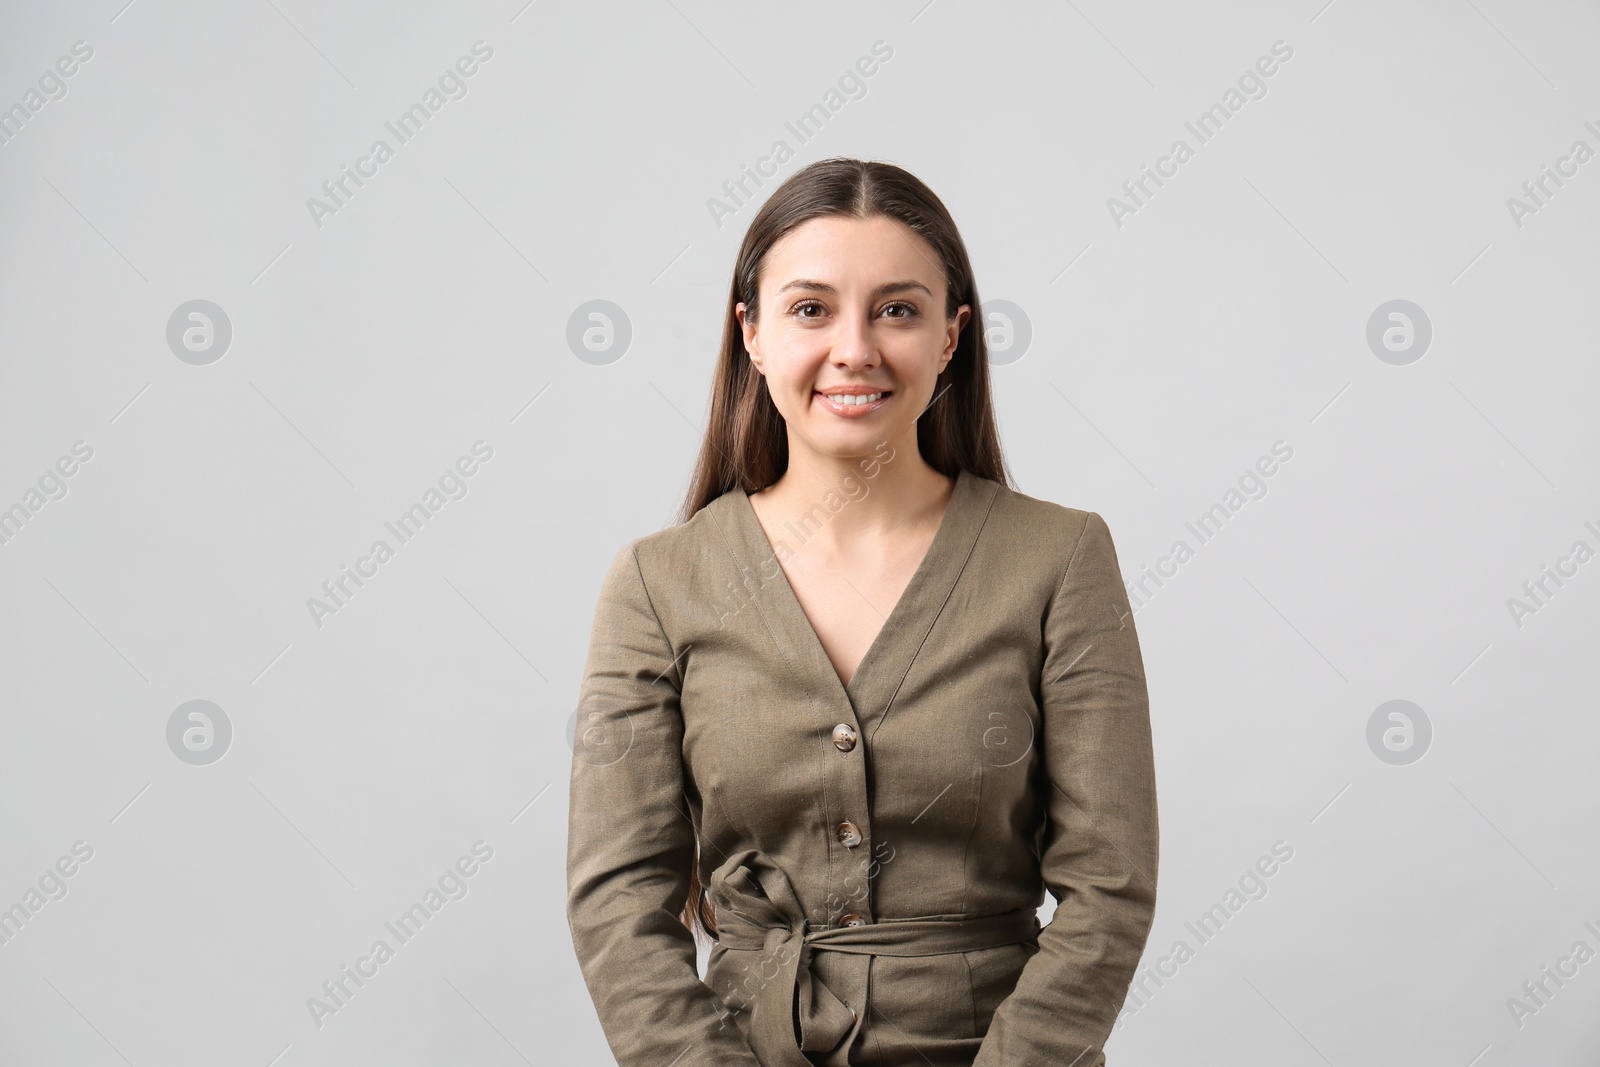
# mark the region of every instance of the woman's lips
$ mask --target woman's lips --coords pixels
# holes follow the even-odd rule
[[[879,409],[893,396],[892,392],[883,391],[878,400],[865,404],[841,403],[822,393],[814,391],[813,399],[826,410],[836,415],[846,418],[858,418],[866,416]]]

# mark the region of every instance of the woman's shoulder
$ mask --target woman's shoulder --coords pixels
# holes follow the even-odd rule
[[[688,520],[637,536],[618,549],[615,560],[634,558],[647,579],[668,580],[682,579],[690,581],[709,559],[726,557],[731,546],[730,539],[735,536],[733,508],[737,501],[733,500],[734,489],[706,504]]]
[[[1109,527],[1100,513],[1081,500],[1078,507],[1029,494],[997,482],[984,530],[985,560],[995,573],[1024,574],[1055,589],[1078,560],[1078,565],[1117,558]]]
[[[1059,545],[1063,539],[1073,543],[1085,531],[1091,518],[1097,514],[1093,509],[1075,507],[1026,493],[1002,483],[980,478],[982,482],[995,486],[988,522],[1008,526],[1033,536],[1033,540]]]

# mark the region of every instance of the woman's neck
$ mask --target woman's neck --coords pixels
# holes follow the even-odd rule
[[[776,483],[759,492],[763,517],[779,527],[788,522],[800,528],[810,517],[825,545],[888,537],[938,524],[953,492],[954,481],[931,467],[921,456],[912,440],[911,447],[884,448],[862,457],[827,457],[791,451],[789,467]]]

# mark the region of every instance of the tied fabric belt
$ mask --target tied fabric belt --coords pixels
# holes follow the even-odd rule
[[[885,920],[858,926],[810,928],[787,874],[757,850],[746,850],[730,856],[712,875],[707,888],[716,908],[719,944],[728,949],[762,951],[769,964],[761,969],[761,982],[754,994],[749,1041],[764,1067],[814,1067],[804,1052],[829,1052],[839,1047],[840,1064],[863,1020],[810,972],[811,954],[821,950],[856,954],[912,957],[981,950],[1035,939],[1041,929],[1036,915],[1021,911],[971,918],[956,916]],[[793,1020],[798,1017],[801,1038],[797,1044]],[[775,963],[776,974],[766,977]]]

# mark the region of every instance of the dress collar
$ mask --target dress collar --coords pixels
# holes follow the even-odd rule
[[[888,707],[952,591],[974,548],[1000,484],[960,469],[945,512],[928,549],[846,687],[841,681],[775,556],[773,548],[743,488],[736,486],[713,503],[721,506],[718,524],[735,557],[739,594],[757,612],[780,647],[802,691],[846,702],[863,721],[881,715]]]

